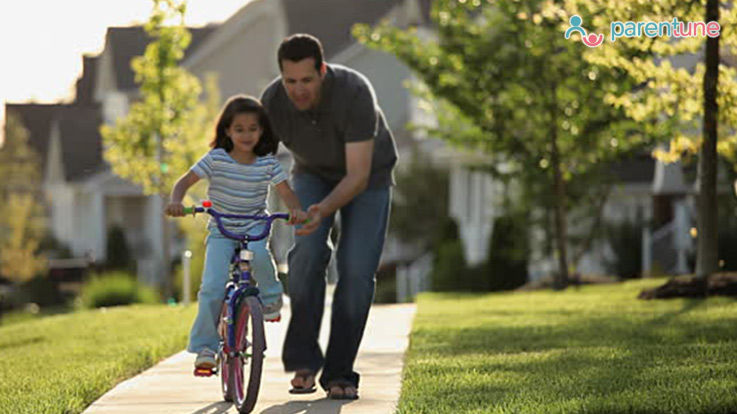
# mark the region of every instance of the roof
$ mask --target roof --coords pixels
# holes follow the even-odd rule
[[[45,163],[51,124],[53,118],[56,112],[67,105],[61,104],[18,104],[6,103],[6,114],[13,114],[18,117],[24,126],[29,132],[29,143],[34,150],[38,153],[43,163]]]
[[[116,85],[119,90],[129,90],[136,89],[137,86],[134,80],[135,75],[131,67],[131,62],[134,57],[142,55],[151,39],[145,31],[143,26],[133,26],[129,27],[109,27],[106,36],[106,44],[111,48],[113,55],[113,62],[116,79]],[[192,37],[191,42],[185,52],[185,59],[200,45],[207,36],[220,26],[216,24],[212,24],[201,28],[188,28]]]
[[[105,166],[102,155],[102,139],[99,129],[103,122],[101,108],[95,105],[81,107],[67,107],[57,113],[54,121],[58,124],[61,140],[62,159],[64,167],[66,181],[74,181],[92,174]]]
[[[39,155],[45,171],[52,125],[58,125],[60,134],[64,167],[67,180],[72,181],[83,177],[103,167],[102,150],[102,139],[99,132],[99,127],[103,123],[100,105],[37,104],[6,104],[6,110],[8,114],[16,114],[29,132],[29,142],[31,146]]]
[[[656,161],[649,152],[638,154],[616,162],[612,164],[611,171],[622,183],[642,183],[651,184],[653,181]]]
[[[345,0],[283,0],[286,14],[289,34],[300,33],[310,33],[319,39],[323,46],[325,58],[329,59],[333,56],[352,44],[354,40],[351,34],[352,24],[361,23],[375,24],[402,0],[372,0],[354,1],[347,6]]]
[[[83,56],[83,69],[82,76],[76,81],[76,90],[75,103],[77,104],[88,105],[94,103],[94,95],[95,83],[97,68],[98,56]]]

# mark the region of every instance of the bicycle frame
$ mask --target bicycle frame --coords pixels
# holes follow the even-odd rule
[[[205,212],[214,218],[221,234],[228,238],[239,241],[239,246],[235,251],[231,259],[231,264],[234,268],[230,275],[230,279],[226,286],[226,293],[225,300],[227,304],[225,321],[227,326],[227,334],[224,343],[224,351],[231,357],[235,357],[237,352],[235,340],[235,316],[238,305],[244,296],[257,296],[259,292],[258,288],[253,286],[250,263],[253,258],[253,253],[248,248],[248,242],[262,240],[270,234],[271,226],[274,220],[279,219],[289,220],[289,215],[285,213],[278,213],[270,215],[244,215],[222,214],[211,208],[211,202],[203,202],[203,207],[194,207],[185,209],[185,213],[195,214]],[[222,223],[222,218],[228,218],[247,219],[259,221],[265,221],[266,225],[261,233],[255,236],[247,234],[238,234],[228,231]]]

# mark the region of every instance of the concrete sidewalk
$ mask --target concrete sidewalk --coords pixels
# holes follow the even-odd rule
[[[366,413],[377,414],[394,412],[399,396],[404,352],[408,344],[408,337],[416,306],[411,305],[374,305],[371,310],[368,323],[356,364],[356,370],[361,374],[360,399],[355,401],[335,401],[326,399],[324,391],[320,389],[314,394],[294,395],[288,393],[291,374],[284,373],[280,355],[290,309],[285,305],[282,322],[278,324],[267,324],[267,350],[258,403],[253,412],[265,414],[299,414],[336,413],[353,414]],[[193,355],[182,351],[135,377],[119,384],[85,410],[84,414],[157,413],[184,413],[197,414],[236,413],[235,407],[222,401],[219,377],[199,378],[193,376]],[[320,340],[323,351],[327,342],[330,312],[328,307],[325,312]]]

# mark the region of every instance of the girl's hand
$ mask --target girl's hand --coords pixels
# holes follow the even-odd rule
[[[180,217],[184,216],[184,206],[179,202],[170,202],[165,209],[165,214],[169,216],[176,217]]]
[[[308,218],[308,217],[307,213],[301,210],[297,209],[292,209],[294,210],[290,210],[290,212],[288,224],[290,225],[301,224],[305,222]]]

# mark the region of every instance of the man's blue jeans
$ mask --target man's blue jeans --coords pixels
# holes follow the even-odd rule
[[[375,275],[383,248],[389,216],[391,189],[387,188],[368,189],[356,196],[351,202],[340,209],[340,233],[336,254],[338,273],[338,280],[333,299],[331,325],[328,346],[324,356],[318,343],[319,332],[324,307],[326,279],[326,270],[331,254],[329,235],[335,216],[324,217],[319,228],[309,235],[295,237],[295,244],[288,254],[289,274],[288,289],[292,314],[284,344],[282,357],[286,371],[309,370],[316,372],[323,368],[320,383],[326,390],[331,382],[358,385],[360,375],[352,370],[364,330],[375,287]],[[323,200],[333,189],[334,185],[312,174],[301,173],[293,176],[293,187],[304,209]]]

